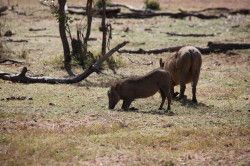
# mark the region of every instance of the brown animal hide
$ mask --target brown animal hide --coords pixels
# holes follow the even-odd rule
[[[185,46],[180,49],[180,50],[170,57],[163,63],[162,58],[160,61],[160,67],[165,69],[165,70],[170,72],[171,78],[171,93],[174,98],[179,93],[174,93],[174,86],[181,84],[180,85],[180,93],[179,98],[183,98],[186,87],[186,84],[191,82],[192,86],[193,102],[197,102],[196,95],[196,88],[198,81],[201,67],[202,63],[201,55],[200,51],[196,48],[192,46]]]
[[[118,100],[123,100],[122,109],[127,110],[129,107],[132,101],[138,98],[145,98],[153,95],[157,92],[159,91],[161,95],[162,99],[161,105],[160,105],[159,109],[162,109],[164,103],[167,96],[168,104],[168,110],[170,110],[171,97],[170,90],[170,74],[164,70],[160,69],[157,69],[152,71],[144,76],[138,77],[132,77],[125,80],[119,81],[113,84],[108,92],[109,102],[109,108],[112,109],[116,106],[115,105],[120,101]]]

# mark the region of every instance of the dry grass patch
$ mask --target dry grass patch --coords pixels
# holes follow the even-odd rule
[[[149,163],[159,165],[170,160],[177,163],[177,158],[190,154],[194,154],[198,153],[209,154],[211,150],[216,151],[233,151],[237,154],[238,151],[242,153],[247,154],[250,148],[248,136],[250,132],[247,127],[237,127],[229,126],[221,128],[216,127],[210,128],[183,128],[175,127],[171,129],[162,129],[130,130],[127,129],[117,130],[123,128],[119,124],[107,125],[102,126],[94,125],[90,127],[77,127],[75,130],[67,131],[31,130],[19,130],[18,132],[4,133],[1,136],[1,146],[3,150],[0,156],[1,160],[6,164],[16,163],[30,164],[47,162],[52,163],[61,163],[59,162],[69,163],[77,159],[76,161],[95,162],[100,158],[104,158],[108,157],[111,160],[106,163],[120,162],[129,164],[136,163],[141,160],[139,163]],[[134,159],[124,158],[112,158],[117,153],[123,156],[130,156]],[[245,157],[241,162],[247,162]],[[234,160],[235,164],[240,161]]]
[[[203,64],[197,90],[198,105],[194,105],[190,102],[191,94],[191,85],[187,85],[187,100],[182,102],[174,101],[172,106],[173,116],[169,116],[157,109],[161,100],[159,94],[133,102],[132,106],[138,108],[138,111],[120,111],[121,103],[117,104],[117,109],[111,111],[107,109],[108,103],[107,93],[108,87],[112,81],[133,75],[143,75],[153,69],[159,67],[159,58],[165,58],[172,54],[151,55],[117,54],[111,64],[118,64],[117,74],[113,75],[111,70],[104,70],[108,75],[94,74],[80,83],[72,85],[21,84],[7,82],[0,79],[0,159],[2,165],[109,165],[179,165],[183,164],[192,165],[235,165],[248,164],[250,155],[249,134],[249,108],[250,92],[249,82],[250,78],[249,69],[249,50],[238,51],[234,50],[224,54],[203,55]],[[144,49],[159,48],[186,44],[204,46],[210,41],[249,42],[249,16],[238,15],[226,18],[211,20],[201,20],[196,18],[177,20],[164,17],[158,17],[144,20],[130,19],[109,20],[113,26],[113,38],[111,42],[111,47],[124,39],[132,41],[126,48],[131,49],[143,48]],[[11,12],[1,17],[0,23],[8,21],[8,28],[14,29],[15,33],[13,39],[27,39],[29,43],[3,43],[7,48],[11,48],[10,54],[14,58],[24,58],[22,51],[27,53],[26,64],[30,70],[29,74],[40,76],[45,75],[57,77],[66,77],[65,71],[60,70],[62,60],[59,55],[63,54],[56,21],[47,9],[41,8],[36,1],[26,0],[18,2],[21,10],[26,9],[28,16],[18,16]],[[177,0],[166,3],[160,0],[162,8],[178,10],[181,6],[192,8],[203,7],[207,2],[196,1],[195,5],[190,0],[181,3]],[[94,17],[91,37],[96,37],[98,41],[90,41],[90,50],[97,54],[100,49],[101,36],[99,31],[100,19]],[[164,32],[195,33],[215,33],[215,37],[191,38],[167,36]],[[239,3],[230,0],[216,3],[209,2],[208,7],[219,7],[224,6],[236,8],[245,7],[246,1]],[[18,65],[0,65],[0,71],[17,73],[22,66]],[[22,96],[31,97],[33,100],[5,100],[12,96]],[[143,1],[126,1],[120,0],[124,3],[142,7]],[[44,27],[48,27],[45,31],[37,32],[29,32],[28,28]],[[131,62],[129,58],[135,62],[145,63],[152,62],[152,65],[142,65]],[[80,16],[74,16],[75,20],[72,24],[73,30]],[[83,5],[82,1],[70,1]],[[80,73],[81,69],[76,67],[75,70]],[[129,32],[123,31],[129,26]],[[179,91],[179,87],[174,88]]]

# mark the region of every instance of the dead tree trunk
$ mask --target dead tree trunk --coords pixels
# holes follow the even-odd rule
[[[106,42],[107,38],[106,40],[107,33],[106,18],[106,0],[102,0],[102,10],[103,8],[102,13],[102,18],[101,29],[103,33],[102,44],[102,54],[103,56],[106,52]]]
[[[59,30],[62,43],[64,52],[64,66],[66,70],[70,76],[73,76],[74,74],[71,69],[71,60],[70,49],[66,34],[66,16],[64,8],[66,3],[66,0],[58,0],[59,8],[58,7],[59,21]]]
[[[86,8],[87,16],[87,28],[86,35],[84,39],[84,44],[87,45],[87,42],[89,39],[91,31],[92,19],[92,6],[93,2],[92,0],[88,0],[87,3],[87,10]]]
[[[82,61],[86,60],[88,50],[87,49],[88,45],[87,45],[90,35],[91,31],[92,19],[92,6],[93,2],[92,0],[88,0],[87,3],[86,7],[87,21],[87,27],[86,34],[83,40],[83,51],[81,57],[82,57],[81,59],[81,63],[84,64],[84,62]]]
[[[109,51],[109,52],[102,56],[94,63],[87,69],[81,74],[78,75],[70,78],[62,78],[42,77],[37,77],[27,76],[26,74],[28,70],[26,67],[23,68],[20,74],[0,73],[0,79],[6,80],[14,82],[25,83],[27,84],[32,83],[38,83],[57,84],[70,84],[79,82],[83,80],[88,77],[88,76],[94,72],[99,72],[99,68],[102,63],[110,56],[124,46],[129,42],[125,41],[124,42],[119,44],[115,47]]]

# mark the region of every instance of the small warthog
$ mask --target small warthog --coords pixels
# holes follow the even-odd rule
[[[162,99],[161,105],[160,105],[159,109],[163,109],[162,108],[167,96],[168,104],[168,105],[167,109],[170,110],[171,99],[170,88],[170,76],[169,72],[166,71],[161,69],[157,69],[152,71],[144,76],[138,77],[133,77],[126,79],[122,81],[119,81],[112,85],[109,91],[108,90],[109,105],[109,109],[114,109],[115,105],[120,101],[118,100],[123,100],[122,109],[127,110],[128,110],[130,105],[132,101],[138,98],[145,98],[153,95],[158,91],[160,92]]]
[[[196,103],[197,102],[196,95],[196,88],[198,81],[200,73],[202,62],[201,54],[199,50],[196,48],[192,46],[185,46],[180,49],[177,53],[170,57],[163,63],[161,58],[160,61],[160,67],[165,69],[165,70],[170,72],[171,78],[171,85],[170,90],[173,97],[176,97],[178,93],[174,93],[174,86],[180,84],[180,90],[179,99],[183,98],[186,87],[185,83],[186,84],[192,82],[192,101]]]

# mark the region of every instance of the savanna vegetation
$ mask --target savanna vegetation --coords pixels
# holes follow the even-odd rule
[[[172,101],[171,114],[165,114],[163,110],[158,110],[161,98],[159,93],[151,97],[134,101],[131,106],[139,109],[132,111],[122,111],[120,101],[114,110],[109,110],[107,92],[112,82],[135,75],[144,75],[154,69],[160,67],[159,62],[160,57],[164,60],[174,53],[150,54],[129,54],[116,52],[109,61],[102,64],[102,70],[100,74],[95,73],[79,83],[65,85],[61,84],[54,85],[48,84],[23,84],[0,80],[0,165],[167,165],[250,165],[250,49],[244,49],[203,55],[200,77],[197,87],[197,105],[191,102],[192,97],[191,85],[187,83],[186,94],[188,99],[180,101]],[[0,63],[0,71],[8,73],[19,73],[23,66],[28,66],[27,74],[34,76],[46,76],[64,78],[69,76],[64,68],[64,54],[58,28],[58,23],[50,8],[41,5],[38,1],[30,0],[1,0],[0,4],[8,5],[13,7],[0,16],[0,60],[9,59],[17,61]],[[107,22],[112,25],[112,38],[109,45],[110,49],[125,40],[130,42],[123,48],[134,50],[141,48],[146,50],[184,45],[203,47],[210,41],[250,43],[250,15],[237,14],[217,19],[200,19],[196,17],[188,17],[181,19],[176,19],[168,17],[155,17],[144,19],[117,19],[107,18]],[[167,11],[176,12],[180,9],[191,11],[196,11],[211,7],[224,7],[232,9],[247,8],[249,0],[236,1],[232,0],[212,1],[190,0],[172,0],[168,1],[158,0],[161,11]],[[101,55],[102,39],[102,34],[99,29],[101,25],[101,18],[93,17],[90,37],[97,40],[88,40],[88,49],[96,60]],[[76,37],[77,28],[86,26],[86,17],[81,15],[69,15],[70,19],[71,35]],[[142,9],[145,8],[145,1],[117,0],[116,2]],[[181,34],[215,34],[207,37],[192,37],[170,36],[165,32],[177,32]],[[75,73],[81,73],[84,69],[73,57],[72,62],[72,68]],[[85,5],[87,1],[73,0],[68,0],[68,5]],[[9,36],[4,34],[10,30],[13,34]],[[30,28],[43,30],[31,31]],[[180,90],[178,85],[174,90]],[[163,109],[167,109],[166,103]]]

